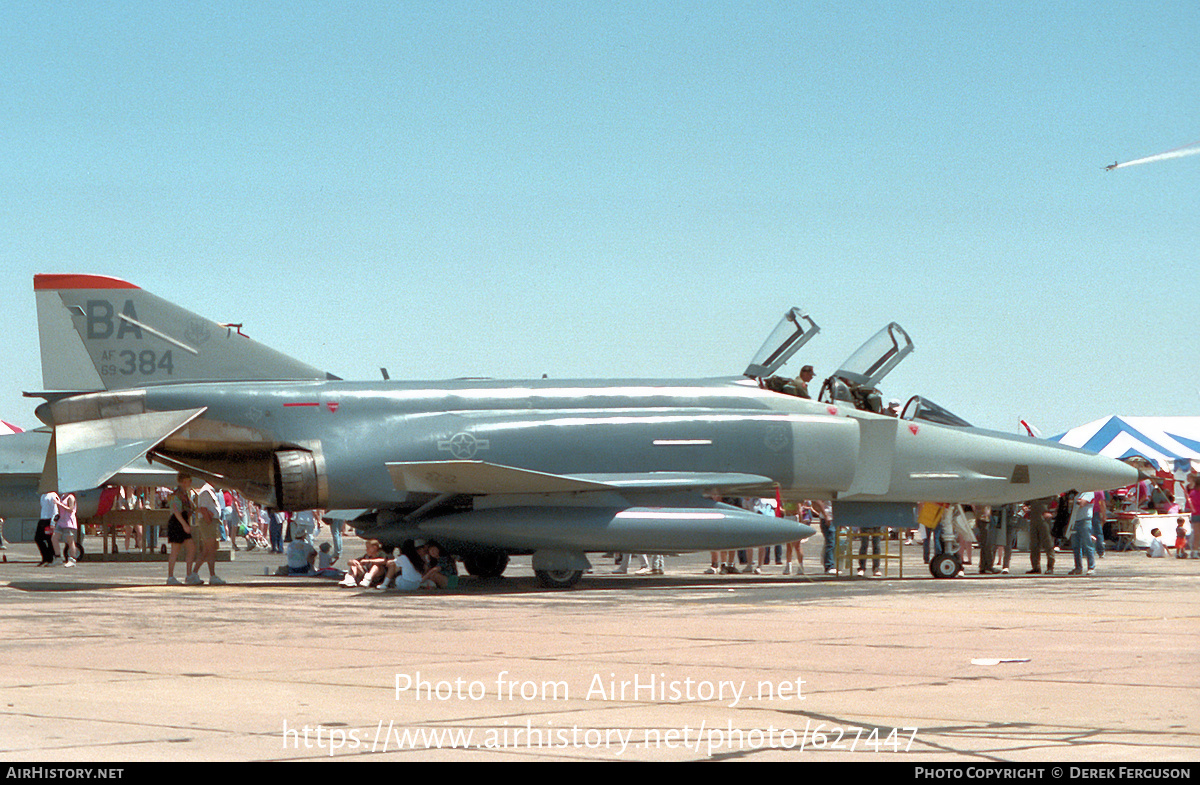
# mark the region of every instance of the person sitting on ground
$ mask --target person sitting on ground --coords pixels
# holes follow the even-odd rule
[[[364,555],[358,559],[351,560],[347,565],[347,574],[340,585],[348,587],[361,586],[369,586],[375,581],[383,578],[385,573],[387,558],[382,549],[381,543],[373,538],[366,541]]]
[[[457,570],[454,558],[443,550],[438,542],[431,540],[426,544],[426,560],[427,568],[422,577],[420,588],[454,589],[458,587],[458,581]]]
[[[419,543],[409,538],[403,542],[395,559],[387,563],[385,578],[379,588],[384,589],[392,588],[402,591],[410,591],[415,590],[421,586],[427,567],[427,550],[424,542]]]
[[[300,530],[287,547],[288,575],[311,575],[315,570],[315,564],[317,553],[310,540],[310,533],[306,530]]]
[[[333,566],[332,548],[330,542],[324,542],[319,547],[317,555],[317,568],[313,575],[322,578],[330,578],[340,580],[345,577],[345,573],[341,570]]]
[[[1151,541],[1147,550],[1146,555],[1151,558],[1165,558],[1168,547],[1161,541],[1162,533],[1158,527],[1151,530]]]
[[[318,562],[318,570],[325,570],[333,568],[334,559],[332,552],[331,543],[325,542],[320,545],[317,558]]]

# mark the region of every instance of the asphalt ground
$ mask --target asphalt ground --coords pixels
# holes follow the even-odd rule
[[[1141,765],[1196,761],[1200,742],[1197,661],[1200,656],[1200,561],[1110,552],[1092,577],[1067,577],[1071,554],[1060,554],[1056,576],[1027,576],[1028,554],[1013,555],[1013,574],[933,579],[913,546],[904,552],[903,577],[783,576],[774,564],[762,575],[706,576],[707,553],[668,558],[666,576],[590,575],[572,591],[538,589],[527,559],[516,558],[503,579],[465,580],[458,591],[401,593],[339,588],[327,580],[266,576],[282,557],[245,551],[217,567],[227,586],[164,586],[165,563],[82,563],[72,568],[37,568],[33,544],[13,544],[0,565],[0,616],[3,632],[0,762],[356,760],[360,761],[709,760],[895,761],[985,765],[995,762],[1122,762]],[[805,544],[810,574],[819,562],[820,536]],[[598,574],[611,571],[611,562],[595,558]]]

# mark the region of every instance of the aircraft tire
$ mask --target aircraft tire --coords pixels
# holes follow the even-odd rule
[[[951,578],[958,574],[961,570],[961,565],[955,556],[947,553],[943,553],[931,560],[929,565],[932,575],[936,578]]]
[[[509,563],[509,555],[502,552],[492,552],[463,557],[463,564],[469,574],[475,577],[484,578],[498,578],[502,576]]]
[[[563,569],[565,570],[536,570],[535,574],[542,587],[553,589],[564,589],[571,588],[579,582],[583,574],[581,570]]]

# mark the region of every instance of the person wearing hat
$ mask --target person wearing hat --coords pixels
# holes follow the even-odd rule
[[[798,396],[804,398],[811,398],[808,388],[808,384],[814,377],[813,365],[804,365],[798,376],[793,380],[792,385],[795,389]]]
[[[314,572],[317,553],[311,542],[311,533],[306,529],[299,529],[287,549],[288,575],[308,575]]]

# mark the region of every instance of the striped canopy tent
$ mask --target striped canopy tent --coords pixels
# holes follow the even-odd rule
[[[5,435],[23,432],[23,429],[17,426],[2,420],[0,420],[0,435]]]
[[[1129,417],[1111,416],[1072,429],[1050,439],[1057,442],[1120,460],[1140,455],[1158,468],[1178,475],[1200,467],[1200,417]]]

